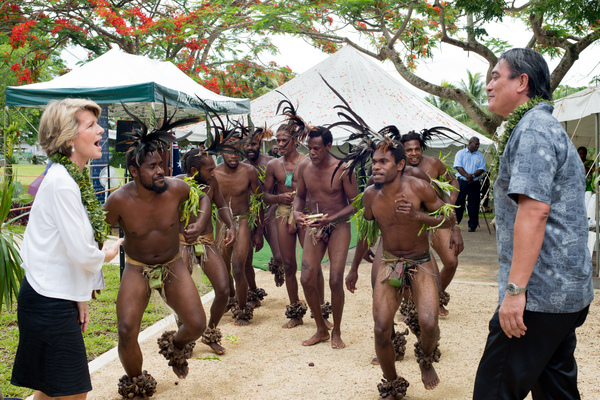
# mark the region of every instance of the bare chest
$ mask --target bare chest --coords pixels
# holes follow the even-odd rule
[[[150,202],[136,201],[129,202],[120,214],[121,219],[120,224],[126,232],[135,237],[143,238],[155,232],[162,232],[167,233],[172,230],[178,231],[179,223],[179,218],[178,201],[172,198]]]
[[[295,190],[297,184],[298,178],[298,173],[297,169],[292,165],[289,170],[286,166],[285,169],[283,163],[275,168],[274,172],[274,176],[279,192],[283,193]]]
[[[246,174],[241,173],[233,174],[227,174],[219,172],[215,174],[219,184],[220,189],[223,195],[226,200],[233,198],[237,198],[243,196],[248,196],[248,190],[250,182]]]

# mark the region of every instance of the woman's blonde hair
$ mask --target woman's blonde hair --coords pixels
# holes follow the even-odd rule
[[[101,112],[100,106],[91,100],[68,98],[69,99],[55,100],[49,102],[40,120],[38,138],[41,146],[48,156],[59,153],[68,157],[71,153],[70,142],[78,136],[79,122],[77,118],[77,112],[86,110],[90,111],[98,118]]]

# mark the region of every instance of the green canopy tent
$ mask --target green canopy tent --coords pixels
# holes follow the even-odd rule
[[[171,111],[178,107],[176,117],[205,115],[204,105],[196,98],[199,97],[218,113],[225,114],[250,114],[250,99],[239,99],[219,95],[205,88],[193,80],[171,63],[152,60],[146,57],[127,54],[114,48],[96,59],[64,75],[47,82],[28,85],[7,87],[6,92],[6,106],[27,107],[44,107],[50,100],[71,97],[88,98],[107,108],[110,117],[128,118],[120,103],[125,103],[133,113],[143,118],[148,118],[154,111],[158,117],[163,115],[163,95]]]

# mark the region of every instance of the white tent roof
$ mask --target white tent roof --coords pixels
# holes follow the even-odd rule
[[[591,87],[555,101],[553,115],[562,123],[570,137],[576,147],[582,146],[589,147],[595,147],[595,137],[597,136],[600,122],[600,87]]]
[[[198,96],[219,113],[240,114],[249,113],[250,100],[221,96],[205,88],[189,77],[172,63],[154,60],[145,57],[128,54],[115,48],[92,61],[66,74],[47,82],[15,87],[8,87],[6,93],[6,104],[10,106],[33,107],[43,107],[49,100],[70,97],[90,98],[101,105],[108,106],[109,116],[114,117],[130,118],[124,112],[120,102],[126,103],[128,108],[136,115],[145,118],[149,116],[153,107],[157,116],[163,116],[163,94],[166,99],[171,114],[179,106],[177,116],[201,115],[205,114],[203,104],[195,97]]]
[[[342,102],[323,82],[320,75],[346,99],[354,111],[363,118],[371,128],[378,130],[388,125],[396,125],[402,134],[412,130],[418,131],[436,126],[443,126],[454,130],[464,138],[465,145],[470,137],[477,136],[482,146],[492,144],[491,140],[464,125],[413,93],[369,58],[350,46],[345,46],[334,54],[277,89],[286,95],[297,108],[298,114],[310,125],[327,125],[340,120],[334,107]],[[282,115],[275,116],[277,105],[284,97],[274,90],[251,102],[252,122],[259,127],[265,123],[274,130],[283,122]],[[352,133],[342,128],[333,128],[334,144],[340,144]],[[192,135],[191,141],[201,140],[205,137],[206,127],[205,123],[200,123],[191,126],[197,135]],[[441,141],[435,138],[429,147],[444,148],[451,144],[450,140]],[[189,126],[181,129],[182,132],[191,130]]]

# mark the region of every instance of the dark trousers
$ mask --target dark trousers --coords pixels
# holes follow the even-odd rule
[[[468,223],[468,227],[474,230],[478,227],[479,223],[478,212],[479,214],[480,196],[480,180],[469,183],[466,180],[458,179],[460,189],[456,204],[459,207],[456,214],[457,218],[457,224],[460,224],[465,210],[465,204],[467,204],[467,209],[469,217]]]
[[[576,336],[575,329],[583,324],[588,314],[589,306],[579,312],[564,314],[553,314],[524,311],[524,323],[527,328],[526,334],[520,338],[508,338],[501,328],[497,309],[489,324],[490,331],[484,352],[477,371],[473,399],[478,400],[509,400],[524,399],[530,391],[534,400],[567,399],[581,399],[577,387],[577,367],[574,355],[576,344]]]

